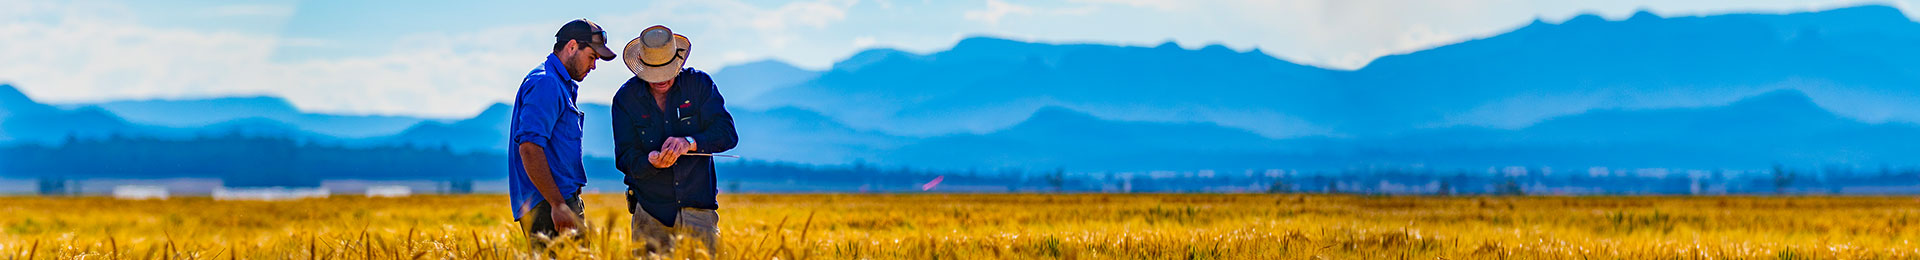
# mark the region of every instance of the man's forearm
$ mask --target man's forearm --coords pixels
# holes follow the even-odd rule
[[[518,150],[522,164],[529,179],[548,204],[554,207],[565,205],[565,201],[554,183],[550,169],[546,160],[543,148],[530,142],[523,142],[518,145]]]

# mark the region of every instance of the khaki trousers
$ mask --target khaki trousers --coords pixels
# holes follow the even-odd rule
[[[634,240],[646,243],[647,253],[670,254],[678,242],[689,241],[698,241],[703,243],[708,255],[717,258],[720,243],[716,226],[719,219],[716,210],[692,208],[681,208],[677,214],[674,226],[669,228],[656,219],[645,214],[635,214],[633,218]]]

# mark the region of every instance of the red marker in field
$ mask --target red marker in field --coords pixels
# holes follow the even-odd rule
[[[927,183],[922,185],[923,192],[924,191],[930,190],[939,184],[944,178],[944,176],[938,176]]]

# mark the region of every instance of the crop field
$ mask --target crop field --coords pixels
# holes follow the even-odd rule
[[[1920,259],[1920,247],[1911,242],[1920,234],[1920,200],[1904,197],[1385,197],[1337,195],[1186,195],[1182,194],[960,195],[926,194],[874,195],[724,195],[721,199],[721,259],[1103,259],[1725,259]],[[508,213],[504,195],[417,196],[401,198],[337,197],[288,201],[217,201],[200,197],[142,201],[92,197],[0,197],[0,259],[520,259],[544,254],[563,259],[625,259],[634,257],[627,214],[618,195],[592,194],[586,197],[590,229],[581,240],[561,241],[549,251],[532,252]],[[691,245],[683,245],[675,258],[702,259]]]

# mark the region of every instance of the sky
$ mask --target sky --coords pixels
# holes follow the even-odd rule
[[[327,113],[465,118],[492,104],[511,100],[519,80],[549,54],[554,30],[571,18],[589,18],[604,26],[615,45],[622,45],[650,25],[663,24],[692,39],[689,66],[712,72],[731,65],[770,59],[818,70],[859,51],[872,48],[893,48],[922,53],[941,51],[964,37],[989,36],[1036,42],[1151,46],[1171,41],[1191,50],[1216,43],[1239,51],[1258,51],[1293,62],[1336,69],[1356,69],[1381,56],[1405,53],[1502,33],[1537,20],[1559,22],[1587,12],[1618,21],[1641,9],[1669,17],[1744,12],[1791,13],[1871,3],[1891,5],[1915,15],[1914,0],[1882,1],[1834,0],[1568,0],[1564,1],[1486,0],[1405,1],[1397,0],[954,0],[942,1],[881,0],[515,1],[381,1],[359,0],[313,1],[270,0],[248,1],[87,1],[0,0],[0,83],[12,83],[33,98],[54,104],[137,99],[170,99],[267,95],[284,97],[302,110]],[[582,83],[581,102],[603,103],[631,73],[618,61],[604,62]]]

